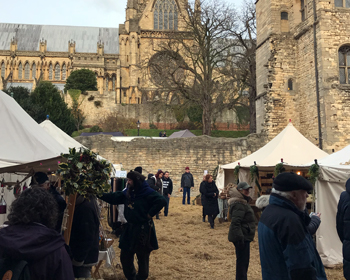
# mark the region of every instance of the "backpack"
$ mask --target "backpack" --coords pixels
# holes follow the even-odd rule
[[[9,258],[3,258],[1,259],[0,260],[0,279],[3,280],[30,280],[31,278],[28,264],[26,261],[22,260],[16,260]]]

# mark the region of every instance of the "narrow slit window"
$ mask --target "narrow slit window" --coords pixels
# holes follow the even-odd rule
[[[28,61],[25,65],[25,74],[24,75],[26,80],[29,80],[30,76],[30,67]]]
[[[23,75],[22,63],[19,63],[18,70],[18,79],[22,79]]]
[[[34,63],[32,67],[32,79],[34,80],[36,77],[36,64]]]
[[[1,65],[1,77],[5,78],[5,64],[4,61]]]
[[[293,91],[293,80],[292,79],[288,79],[288,91]]]
[[[60,80],[60,75],[61,77],[60,72],[60,65],[57,63],[55,67],[55,80]]]
[[[109,89],[109,80],[108,75],[105,80],[106,80],[106,85],[105,86],[107,92]]]
[[[66,80],[66,66],[65,63],[62,67],[62,80]]]
[[[49,80],[52,80],[53,76],[53,68],[52,64],[50,64],[49,69]]]

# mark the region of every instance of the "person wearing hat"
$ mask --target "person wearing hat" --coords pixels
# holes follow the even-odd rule
[[[228,240],[234,244],[236,252],[236,280],[247,280],[247,273],[249,265],[250,253],[250,244],[253,240],[255,235],[255,224],[256,222],[254,212],[249,203],[250,199],[250,189],[252,188],[247,182],[240,182],[237,186],[237,188],[232,187],[229,191],[230,198],[228,201],[230,217],[231,217],[231,222],[228,235]]]
[[[186,173],[182,174],[181,183],[181,187],[180,191],[183,191],[183,199],[182,204],[185,205],[186,197],[186,193],[187,195],[187,204],[190,204],[190,193],[191,187],[193,190],[194,184],[193,177],[188,166],[185,168],[185,172]]]
[[[106,193],[102,195],[101,199],[113,205],[124,204],[125,208],[124,215],[128,222],[123,229],[119,242],[119,248],[121,249],[120,258],[124,274],[127,279],[147,279],[149,272],[149,259],[151,251],[159,249],[154,225],[152,217],[156,215],[166,204],[167,202],[163,196],[149,186],[145,180],[145,177],[136,171],[130,171],[127,175],[128,181],[126,190],[110,193]],[[135,272],[134,259],[135,254],[137,255],[138,267],[138,273]]]
[[[258,225],[258,233],[260,257],[262,270],[262,276],[263,280],[305,280],[313,279],[318,280],[323,280],[327,279],[324,268],[311,235],[307,227],[311,219],[305,210],[308,194],[312,191],[313,187],[311,183],[303,177],[291,172],[286,172],[278,175],[273,182],[269,204],[263,212]]]
[[[55,186],[51,185],[50,181],[46,173],[42,172],[36,172],[33,176],[30,185],[33,188],[40,187],[45,189],[49,191],[52,195],[57,203],[58,207],[58,213],[59,211],[57,222],[55,229],[59,232],[61,232],[61,228],[65,209],[67,205],[65,201],[61,195],[60,195]]]

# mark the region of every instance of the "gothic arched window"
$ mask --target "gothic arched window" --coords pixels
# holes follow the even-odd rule
[[[1,65],[1,77],[5,78],[5,64],[4,61]]]
[[[107,75],[106,77],[106,85],[105,88],[107,92],[109,89],[109,79]]]
[[[56,62],[55,69],[55,80],[60,80],[60,65],[57,63]]]
[[[154,6],[154,29],[163,30],[177,30],[178,28],[178,15],[177,6],[175,0],[157,0]]]
[[[65,63],[62,67],[62,80],[66,80],[66,66]]]
[[[25,65],[25,69],[24,67],[25,72],[24,77],[25,75],[24,79],[29,80],[30,76],[30,67],[28,61]]]
[[[338,54],[339,58],[339,76],[340,84],[350,84],[350,46],[342,46],[339,50]]]
[[[18,66],[18,79],[22,79],[23,75],[23,71],[22,64],[21,61]]]
[[[32,79],[34,80],[36,77],[36,66],[35,62],[32,66]]]
[[[52,64],[50,64],[49,69],[49,80],[52,80],[53,76],[53,68]]]

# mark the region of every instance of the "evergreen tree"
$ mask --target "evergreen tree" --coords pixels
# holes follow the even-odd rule
[[[66,92],[71,89],[81,90],[82,93],[89,90],[94,91],[98,90],[97,89],[97,82],[95,74],[93,71],[86,69],[82,69],[78,70],[72,71],[66,82],[66,84],[64,88],[65,92]]]

